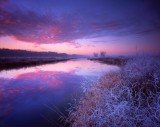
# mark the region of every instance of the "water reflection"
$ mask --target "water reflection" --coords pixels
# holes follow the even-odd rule
[[[54,106],[58,107],[61,112],[65,113],[64,111],[68,104],[74,96],[80,93],[81,89],[81,83],[85,80],[89,79],[95,80],[101,75],[105,72],[118,69],[118,67],[99,63],[86,60],[75,60],[71,61],[59,63],[43,65],[35,67],[25,68],[15,70],[1,71],[0,74],[0,126],[5,126],[20,127],[18,126],[28,127],[28,126],[32,127],[39,126],[37,127],[46,126],[57,126],[58,120],[57,122],[58,117],[57,113],[53,111],[55,109],[50,109],[54,107]]]

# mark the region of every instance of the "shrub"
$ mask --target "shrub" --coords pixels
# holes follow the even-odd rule
[[[142,56],[144,57],[138,57],[131,60],[118,72],[111,72],[107,74],[100,78],[98,82],[94,83],[87,88],[85,90],[84,96],[80,100],[80,101],[70,108],[69,116],[66,122],[68,122],[74,127],[95,127],[118,126],[127,126],[125,127],[144,126],[151,127],[156,126],[160,126],[160,68],[160,60],[156,57],[148,57]]]

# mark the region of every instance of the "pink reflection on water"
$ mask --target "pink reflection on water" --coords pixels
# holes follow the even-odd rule
[[[117,66],[109,65],[96,62],[82,59],[83,60],[72,60],[65,62],[46,64],[39,66],[31,67],[27,68],[23,68],[16,70],[17,69],[13,70],[1,71],[0,74],[0,78],[15,78],[19,75],[21,75],[25,73],[30,73],[37,71],[52,71],[57,72],[55,71],[62,72],[74,72],[78,75],[96,75],[102,73],[119,69]]]
[[[17,100],[17,98],[19,98],[23,97],[24,99],[28,97],[29,95],[34,100],[35,98],[35,100],[39,99],[40,102],[46,100],[46,95],[48,99],[49,97],[50,99],[50,95],[59,91],[60,92],[61,90],[62,94],[65,94],[67,90],[68,92],[68,88],[72,89],[72,85],[74,84],[68,84],[72,82],[76,84],[75,80],[76,81],[79,81],[80,78],[73,74],[72,73],[74,72],[62,72],[44,71],[38,71],[34,72],[31,72],[19,75],[15,78],[14,79],[10,79],[0,78],[0,84],[1,82],[0,89],[0,99],[1,109],[4,109],[0,111],[0,117],[4,117],[8,115],[11,111],[15,110],[15,106],[17,108],[13,102],[20,103],[18,102],[23,101],[23,99]],[[30,101],[30,103],[35,103],[34,101]],[[42,96],[42,98],[39,97]]]
[[[116,66],[113,66],[87,60],[73,60],[71,61],[41,65],[42,66],[37,66],[12,70],[2,71],[0,73],[0,122],[9,120],[10,122],[21,119],[22,120],[26,118],[32,120],[33,116],[35,118],[39,117],[40,112],[46,110],[45,104],[49,105],[54,103],[56,105],[65,105],[70,102],[71,97],[73,93],[77,93],[81,91],[80,87],[82,83],[86,77],[90,79],[92,78],[96,81],[96,78],[104,73],[115,70],[120,69]],[[34,113],[35,115],[30,115]]]
[[[61,85],[62,83],[63,85],[63,80],[61,79],[62,77],[59,75],[63,75],[63,78],[65,78],[64,76],[70,75],[71,73],[72,72],[63,73],[65,72],[61,72],[45,71],[39,71],[35,72],[31,72],[20,75],[19,75],[15,78],[25,81],[23,84],[25,84],[29,85],[28,82],[29,81],[35,82],[37,84],[33,84],[31,85],[39,88],[42,89],[42,87],[44,88],[45,87],[57,87]],[[44,85],[42,86],[40,85]]]

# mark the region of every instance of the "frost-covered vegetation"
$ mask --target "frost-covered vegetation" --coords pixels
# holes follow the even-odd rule
[[[113,127],[118,126],[131,127],[138,126],[153,127],[160,126],[160,61],[158,57],[148,57],[143,56],[137,57],[131,60],[123,67],[122,67],[120,71],[116,72],[111,72],[103,76],[98,82],[93,84],[85,90],[84,95],[80,100],[80,101],[70,108],[69,116],[66,121],[70,123],[72,127],[104,127],[109,126]]]

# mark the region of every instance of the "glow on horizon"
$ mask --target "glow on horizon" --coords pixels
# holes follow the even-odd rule
[[[96,50],[94,46],[94,48],[92,47],[85,46],[81,47],[77,47],[71,43],[64,43],[48,44],[38,44],[29,42],[25,42],[18,40],[13,37],[5,36],[7,37],[1,37],[0,40],[0,48],[15,49],[27,50],[32,51],[42,51],[46,52],[48,51],[61,53],[76,54],[81,54],[86,55],[91,53],[95,50]]]
[[[106,51],[110,55],[128,55],[137,53],[144,53],[148,54],[153,53],[160,53],[160,28],[159,30],[160,22],[160,17],[159,15],[160,9],[157,5],[159,4],[158,1],[137,1],[131,2],[121,1],[93,0],[95,1],[87,0],[82,0],[78,1],[72,0],[69,3],[65,0],[60,1],[52,0],[47,0],[43,1],[39,0],[34,1],[32,0],[0,0],[0,48],[19,49],[23,50],[40,51],[50,51],[54,52],[72,54],[93,55],[94,52]]]
[[[154,52],[158,53],[159,49],[159,46],[155,44],[152,45],[152,44],[140,43],[136,42],[127,43],[123,40],[119,39],[119,41],[124,41],[120,43],[112,42],[112,41],[108,43],[103,43],[99,42],[95,44],[95,43],[91,42],[95,39],[79,39],[77,44],[64,42],[65,43],[46,44],[40,44],[28,42],[21,41],[16,39],[16,38],[10,36],[6,36],[4,37],[0,37],[0,48],[15,49],[27,50],[32,51],[38,51],[49,52],[47,51],[62,53],[74,54],[91,55],[95,52],[105,51],[110,55],[118,54],[121,55],[133,54],[137,52],[147,52],[154,53]],[[127,38],[126,41],[128,41]]]

